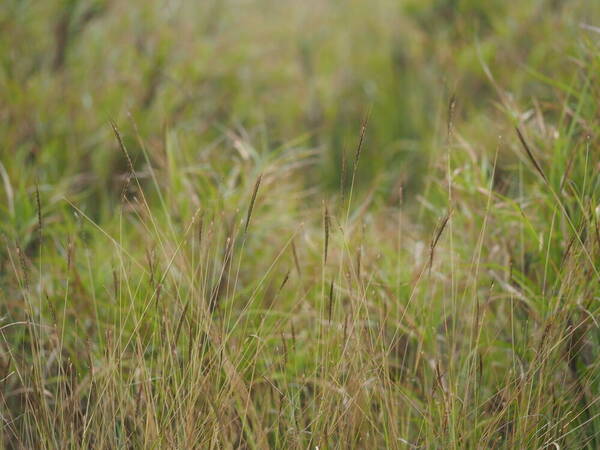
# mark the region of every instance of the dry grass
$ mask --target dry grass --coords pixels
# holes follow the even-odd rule
[[[600,236],[599,69],[597,33],[591,21],[598,9],[585,3],[520,5],[508,12],[500,3],[403,2],[301,3],[262,11],[260,0],[234,7],[217,1],[197,10],[187,5],[131,5],[81,1],[21,7],[13,1],[0,14],[9,44],[27,56],[17,60],[6,44],[0,48],[3,64],[0,80],[10,98],[0,110],[8,125],[1,125],[0,281],[0,441],[5,448],[593,448],[600,446],[599,287]],[[364,42],[349,41],[346,30],[364,30]],[[200,55],[204,65],[184,59],[185,52]],[[571,26],[581,16],[591,20],[584,28]],[[434,77],[449,74],[444,84]]]

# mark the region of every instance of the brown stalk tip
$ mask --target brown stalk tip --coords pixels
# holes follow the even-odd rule
[[[128,166],[129,166],[130,175],[134,175],[134,170],[132,161],[127,151],[125,146],[121,135],[116,124],[113,120],[110,120],[110,123],[117,140],[120,148],[121,150],[124,154],[126,158]]]
[[[360,136],[356,151],[354,164],[354,168],[355,170],[357,165],[360,157],[368,123],[370,118],[370,110],[369,110],[366,115],[362,122]]]
[[[450,136],[452,129],[454,113],[455,108],[456,104],[456,98],[455,94],[452,94],[448,106],[447,128],[447,135]]]
[[[429,267],[430,271],[433,263],[435,249],[448,222],[451,215],[451,211],[449,211],[443,218],[437,228],[433,239],[430,245],[430,250]]]
[[[246,221],[244,229],[244,233],[246,233],[249,225],[252,213],[256,199],[257,194],[261,181],[262,177],[262,173],[258,177],[254,187],[250,204],[247,213]]]
[[[28,272],[27,265],[23,251],[19,245],[20,244],[16,244],[16,248],[17,254],[23,275],[24,285],[27,290],[29,287],[29,276]]]
[[[291,270],[290,268],[286,273],[282,282],[280,285],[279,290],[280,291],[283,289],[287,282],[288,282]]]
[[[519,128],[515,127],[516,132],[521,143],[527,155],[531,162],[534,166],[536,170],[545,182],[548,183],[548,180],[539,163],[536,159],[531,150]]]

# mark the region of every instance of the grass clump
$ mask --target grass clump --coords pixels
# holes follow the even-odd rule
[[[0,197],[0,441],[5,448],[593,448],[600,446],[600,325],[600,196],[599,109],[598,8],[590,2],[527,2],[509,7],[503,2],[402,1],[348,2],[209,2],[201,7],[181,2],[9,1],[0,8],[0,22],[7,32],[0,43],[1,124]]]

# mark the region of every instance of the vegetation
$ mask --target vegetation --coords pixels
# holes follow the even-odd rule
[[[4,0],[0,8],[0,411],[0,440],[5,448],[600,448],[600,3],[587,0],[484,1],[470,0],[210,0],[206,2],[86,0]]]

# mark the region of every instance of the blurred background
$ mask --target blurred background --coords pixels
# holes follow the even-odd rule
[[[510,122],[497,120],[510,114],[500,102],[501,95],[525,109],[541,104],[558,89],[552,80],[568,78],[577,63],[568,59],[575,46],[598,35],[580,27],[598,20],[598,3],[587,1],[535,0],[518,2],[465,0],[235,0],[177,1],[53,0],[39,1],[5,0],[0,7],[0,130],[2,163],[11,181],[28,173],[62,192],[77,193],[99,215],[110,210],[118,200],[128,166],[118,147],[108,121],[118,123],[141,179],[146,163],[139,146],[146,145],[155,165],[160,165],[170,145],[183,165],[206,174],[216,183],[231,172],[234,161],[260,161],[293,148],[314,150],[314,163],[304,171],[304,184],[335,193],[340,186],[340,172],[344,159],[352,160],[364,117],[370,112],[365,155],[360,168],[359,186],[372,187],[389,202],[401,184],[409,198],[419,192],[433,149],[443,145],[450,98],[456,98],[455,121],[460,121],[462,138],[478,142],[478,151],[494,151],[497,137]],[[500,168],[512,157],[501,152]],[[34,181],[21,179],[24,186]]]

